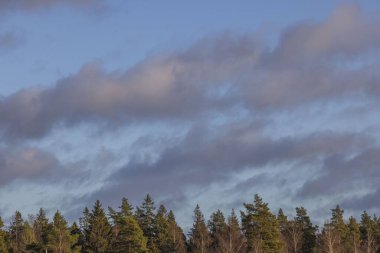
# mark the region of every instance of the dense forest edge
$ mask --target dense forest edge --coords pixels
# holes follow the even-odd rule
[[[154,202],[148,194],[140,206],[134,207],[130,204],[127,198],[122,199],[120,207],[116,210],[110,207],[105,211],[100,202],[96,201],[92,209],[85,208],[79,222],[75,222],[70,226],[58,209],[50,222],[43,208],[35,215],[29,215],[25,220],[20,212],[16,211],[12,217],[9,225],[5,226],[0,217],[0,253],[32,252],[57,253],[181,253],[189,252],[200,253],[294,253],[373,253],[380,252],[380,219],[375,215],[371,216],[365,210],[361,215],[360,222],[353,217],[344,218],[344,211],[338,206],[331,210],[331,217],[320,227],[313,225],[305,207],[295,207],[295,216],[289,219],[280,208],[277,214],[272,213],[260,196],[255,195],[252,203],[245,203],[243,211],[238,214],[233,210],[226,217],[221,210],[214,211],[207,222],[198,204],[194,210],[192,227],[187,235],[177,223],[173,211],[167,210],[163,204],[156,208]]]

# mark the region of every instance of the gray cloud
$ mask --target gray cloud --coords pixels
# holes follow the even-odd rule
[[[254,36],[239,36],[228,34],[202,40],[186,50],[169,54],[152,56],[126,71],[105,72],[97,63],[86,64],[78,73],[60,80],[52,87],[44,88],[40,87],[24,89],[0,100],[0,128],[8,139],[41,138],[57,125],[75,125],[82,122],[94,122],[100,120],[114,124],[132,122],[136,120],[189,120],[195,117],[199,118],[210,112],[222,112],[234,106],[241,107],[255,113],[267,114],[314,103],[338,101],[347,97],[361,99],[363,95],[370,97],[380,96],[378,62],[367,62],[361,58],[371,50],[380,50],[380,37],[379,22],[366,18],[356,6],[341,6],[328,19],[321,23],[302,23],[283,32],[275,49],[271,50]],[[334,55],[344,55],[348,57],[341,60],[347,65],[359,64],[357,68],[347,67],[337,62]]]
[[[124,195],[139,201],[146,192],[168,197],[174,203],[179,204],[188,197],[185,192],[188,187],[206,188],[210,183],[224,182],[233,175],[254,170],[260,174],[238,184],[234,189],[243,192],[258,180],[262,183],[270,183],[272,175],[269,166],[296,165],[295,173],[302,172],[309,174],[298,193],[298,197],[304,199],[340,193],[353,186],[362,189],[369,186],[374,189],[359,203],[370,207],[374,205],[369,202],[375,200],[378,154],[375,141],[363,133],[341,133],[325,131],[279,138],[266,137],[264,130],[270,129],[271,119],[282,113],[302,108],[306,111],[312,106],[324,104],[327,111],[341,102],[348,104],[344,109],[351,111],[355,102],[370,98],[378,105],[380,86],[379,62],[376,58],[380,48],[380,22],[365,15],[355,6],[341,6],[329,17],[320,23],[302,22],[281,32],[277,45],[273,47],[253,35],[244,36],[226,33],[219,36],[204,39],[185,50],[151,56],[127,70],[106,72],[99,63],[87,63],[79,72],[59,80],[52,87],[36,87],[23,89],[0,99],[0,132],[3,142],[17,143],[27,140],[44,138],[56,127],[73,127],[83,123],[98,125],[106,123],[115,126],[124,126],[131,123],[148,124],[152,122],[185,123],[187,127],[203,121],[204,127],[194,127],[182,140],[178,137],[155,140],[156,153],[148,155],[133,154],[129,162],[108,178],[103,189],[90,196],[80,196],[77,201],[84,201],[95,196],[117,204]],[[60,164],[52,155],[40,150],[26,148],[14,151],[0,150],[0,163],[2,170],[0,185],[18,178],[34,179]],[[63,4],[63,1],[36,1],[32,4],[21,1],[0,3],[0,9],[33,9],[52,4]],[[68,171],[54,174],[67,178],[75,176],[85,180],[87,171],[81,170],[82,164],[68,164],[78,172]],[[238,124],[235,117],[229,117],[236,112],[243,113],[256,124]],[[110,156],[99,157],[98,165],[108,169]],[[138,145],[150,146],[149,138],[142,138],[131,147],[140,150]],[[223,127],[210,126],[210,121],[228,118]],[[282,183],[281,187],[290,181],[286,179],[275,181]],[[257,127],[257,119],[262,120],[266,123]],[[318,175],[310,168],[319,168]],[[98,1],[83,1],[82,5]]]
[[[303,197],[318,196],[322,195],[323,196],[344,192],[344,189],[354,190],[361,189],[376,189],[380,175],[380,172],[378,168],[380,160],[380,150],[377,148],[372,148],[368,149],[365,149],[354,156],[345,154],[336,155],[332,155],[325,159],[323,166],[320,171],[321,175],[315,179],[306,182],[298,194]]]
[[[379,51],[380,35],[379,20],[363,13],[359,6],[351,5],[343,5],[338,8],[324,21],[320,23],[311,23],[313,22],[301,23],[289,28],[282,33],[278,45],[272,53],[270,59],[277,64],[303,64],[308,63],[319,64],[321,60],[326,62],[326,60],[356,57],[374,49]]]
[[[0,2],[0,11],[19,10],[27,10],[27,11],[45,8],[47,8],[58,5],[68,5],[82,7],[99,7],[103,6],[103,0],[32,0],[34,1],[26,0],[3,0],[1,1]]]
[[[22,43],[22,39],[18,36],[13,33],[9,32],[4,33],[0,34],[0,50],[2,49],[4,50],[13,49],[17,47]]]
[[[318,133],[303,137],[292,137],[276,139],[266,138],[259,132],[248,126],[218,129],[217,133],[203,128],[193,130],[181,141],[163,150],[155,160],[138,157],[132,160],[108,179],[106,187],[94,195],[115,203],[125,194],[133,199],[140,199],[147,191],[162,196],[181,196],[190,187],[202,188],[213,182],[222,182],[246,170],[261,170],[266,166],[284,165],[297,163],[301,170],[307,170],[323,161],[323,157],[327,157],[333,154],[350,154],[374,144],[367,136],[354,134],[340,134],[329,132]],[[271,182],[271,177],[268,173],[265,177],[260,178],[267,183]],[[247,183],[238,187],[248,189],[253,186]]]
[[[11,182],[16,179],[27,179],[34,180],[40,178],[46,178],[46,176],[51,174],[51,170],[57,168],[59,163],[55,157],[51,154],[45,151],[41,150],[37,148],[27,147],[11,150],[10,148],[4,149],[5,148],[0,149],[0,172],[1,170],[0,186],[7,184]]]

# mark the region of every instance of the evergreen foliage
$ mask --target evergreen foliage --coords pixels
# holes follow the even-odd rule
[[[167,211],[166,207],[161,204],[156,211],[152,198],[148,194],[142,204],[134,210],[127,198],[123,198],[118,209],[109,208],[106,214],[100,202],[96,201],[91,211],[86,207],[79,221],[79,227],[75,221],[69,226],[64,216],[57,210],[50,222],[45,211],[42,207],[36,215],[28,215],[26,221],[18,210],[11,218],[8,226],[4,226],[3,221],[0,217],[0,253],[154,253],[307,253],[375,253],[380,252],[380,219],[375,215],[371,215],[364,211],[360,217],[360,223],[353,217],[345,220],[344,211],[339,205],[331,210],[331,216],[320,229],[313,225],[305,207],[297,207],[295,216],[287,216],[281,208],[275,216],[260,196],[255,195],[253,203],[244,203],[245,210],[241,212],[240,221],[233,209],[227,219],[220,209],[212,213],[207,222],[198,204],[194,210],[193,225],[188,234],[188,239],[177,222],[173,211]]]

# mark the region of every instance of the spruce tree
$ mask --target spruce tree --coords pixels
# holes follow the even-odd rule
[[[71,242],[72,242],[70,233],[67,226],[67,222],[65,219],[57,209],[53,219],[52,228],[51,232],[48,237],[48,245],[50,249],[54,252],[59,253],[63,253],[70,252],[71,248]]]
[[[361,220],[360,227],[362,246],[363,252],[368,253],[375,253],[376,251],[380,246],[380,229],[378,221],[376,217],[372,217],[365,211],[364,211],[361,216]]]
[[[181,228],[176,222],[174,214],[172,210],[170,210],[167,216],[169,235],[169,240],[168,245],[169,243],[169,248],[168,253],[185,253],[186,251],[186,239],[182,229]]]
[[[224,243],[224,237],[227,232],[227,226],[224,215],[219,209],[216,212],[212,213],[210,219],[208,223],[208,227],[210,232],[211,240],[212,240],[211,247],[213,251],[217,251],[218,249],[222,248],[222,244]]]
[[[233,209],[231,213],[227,220],[223,230],[218,230],[221,232],[216,233],[218,239],[218,243],[216,247],[213,252],[224,253],[236,253],[245,252],[245,238],[241,231],[238,219]]]
[[[154,202],[150,196],[149,193],[144,200],[144,201],[140,207],[137,207],[136,213],[136,217],[138,222],[140,226],[143,231],[144,235],[147,239],[147,246],[150,252],[153,253],[159,252],[156,243],[156,235],[155,212],[154,214],[155,209]]]
[[[279,224],[280,234],[280,235],[282,242],[283,252],[288,252],[290,247],[290,242],[288,236],[288,219],[281,208],[280,208],[277,215],[277,220]]]
[[[247,240],[247,246],[249,251],[257,252],[276,253],[280,252],[282,245],[280,237],[280,233],[279,226],[276,216],[271,213],[268,207],[268,204],[263,202],[261,198],[256,194],[254,198],[254,204],[249,204],[245,203],[246,212],[241,211],[243,229],[245,233]]]
[[[112,233],[111,247],[111,251],[115,253],[138,253],[147,252],[147,246],[146,248],[147,241],[143,234],[143,232],[138,223],[132,212],[133,208],[129,203],[127,198],[123,198],[122,203],[120,207],[120,211],[116,211],[111,208],[109,208],[110,215],[113,222]]]
[[[88,220],[88,228],[86,236],[87,241],[87,245],[90,251],[94,253],[100,253],[107,252],[109,244],[111,233],[111,227],[104,211],[99,200],[97,200],[92,211],[89,215]]]
[[[5,235],[5,231],[3,230],[4,224],[0,216],[0,253],[4,253],[8,252],[8,248],[6,244]]]
[[[17,210],[12,218],[11,223],[9,228],[10,246],[13,252],[20,252],[25,249],[25,244],[23,240],[22,236],[24,229],[24,221],[20,212],[18,211]]]
[[[197,205],[194,211],[194,221],[193,226],[190,233],[190,243],[191,251],[195,253],[206,253],[211,245],[211,239],[205,222],[204,217],[200,209],[199,205]]]
[[[69,231],[70,231],[71,247],[71,253],[77,253],[81,252],[82,248],[81,241],[80,242],[81,236],[81,231],[76,222],[74,222],[70,228]]]
[[[132,216],[126,216],[120,220],[120,228],[119,232],[117,236],[117,243],[114,248],[114,252],[123,253],[140,253],[151,252],[147,248],[147,241],[143,234],[143,232],[135,218]]]
[[[167,219],[167,211],[164,205],[160,205],[158,209],[157,213],[155,217],[155,223],[156,227],[155,231],[156,235],[156,241],[157,247],[159,252],[168,252],[170,247],[169,242],[170,244],[169,223]]]
[[[354,217],[351,216],[349,219],[348,226],[349,235],[348,236],[346,239],[348,243],[349,247],[349,250],[346,252],[353,253],[359,253],[360,251],[360,243],[361,245],[360,236],[360,229],[359,225]]]
[[[307,210],[303,207],[297,207],[296,210],[296,215],[295,219],[298,223],[302,224],[302,230],[303,234],[302,239],[302,243],[301,252],[306,253],[313,253],[316,247],[316,238],[317,240],[316,234],[318,227],[313,225],[307,213]]]
[[[39,248],[46,251],[47,247],[48,240],[49,226],[49,222],[47,216],[46,218],[46,213],[44,209],[40,208],[33,225],[34,229],[37,246]]]
[[[345,252],[349,251],[351,247],[350,247],[348,238],[349,236],[349,230],[347,225],[344,221],[344,215],[343,217],[344,211],[340,208],[338,204],[335,209],[331,209],[332,215],[331,219],[331,223],[337,235],[337,247],[336,251],[337,253],[341,252]]]
[[[90,251],[90,247],[88,241],[89,231],[90,233],[89,228],[90,212],[88,208],[86,207],[85,207],[83,212],[83,216],[79,219],[81,234],[79,238],[79,244],[81,247],[81,252],[82,252],[86,253]]]

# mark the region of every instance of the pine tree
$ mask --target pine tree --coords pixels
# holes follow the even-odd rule
[[[37,244],[40,249],[45,249],[46,251],[48,239],[49,222],[45,212],[44,209],[40,208],[33,225]]]
[[[114,252],[127,253],[140,253],[149,252],[146,246],[147,245],[147,241],[143,234],[143,232],[134,217],[130,216],[125,216],[120,222],[120,230],[118,234],[117,244]]]
[[[167,211],[164,205],[160,205],[157,212],[155,219],[156,229],[155,234],[156,232],[156,241],[157,247],[159,252],[168,252],[170,247],[169,242],[170,244],[170,238],[169,223],[167,219]]]
[[[73,253],[77,253],[81,252],[82,248],[80,239],[82,234],[81,235],[81,231],[76,222],[74,222],[70,228],[69,231],[70,231],[71,247],[71,252]]]
[[[297,207],[296,210],[296,215],[295,219],[298,223],[302,224],[302,230],[303,234],[302,239],[302,243],[301,252],[306,253],[313,253],[316,247],[316,238],[317,240],[316,234],[318,227],[313,225],[310,220],[310,218],[307,214],[307,210],[303,207]]]
[[[144,201],[140,207],[137,207],[136,213],[136,217],[138,222],[140,226],[143,231],[144,235],[147,239],[147,244],[148,248],[151,253],[155,253],[159,251],[158,250],[156,243],[156,235],[155,230],[156,232],[155,215],[154,213],[155,209],[154,203],[153,201],[149,194],[148,194],[144,200]]]
[[[237,253],[244,252],[245,250],[245,238],[241,231],[238,219],[233,209],[230,215],[227,220],[227,222],[224,229],[223,229],[222,233],[217,233],[218,243],[218,245],[214,252],[223,253]]]
[[[353,253],[359,253],[360,251],[360,243],[361,245],[360,236],[360,228],[358,223],[357,223],[355,218],[351,216],[349,219],[348,228],[349,232],[349,236],[346,239],[348,243],[349,247],[349,250],[346,252]]]
[[[169,246],[168,253],[185,253],[186,251],[186,239],[182,229],[178,225],[175,219],[174,213],[170,210],[167,216],[169,235],[169,243],[168,241]]]
[[[276,253],[280,252],[282,247],[282,243],[280,238],[280,234],[279,225],[275,215],[271,213],[268,207],[268,204],[263,202],[261,198],[256,194],[254,198],[254,204],[249,204],[245,203],[246,212],[241,211],[243,230],[245,233],[247,240],[247,246],[249,251],[256,252]]]
[[[4,224],[0,216],[0,253],[4,253],[8,252],[8,248],[6,244],[5,235],[5,231],[3,230]]]
[[[376,217],[372,218],[365,210],[361,216],[360,230],[361,234],[362,248],[364,253],[375,253],[378,248],[379,248],[380,244],[379,238],[380,236],[380,228]]]
[[[97,200],[92,211],[89,215],[88,220],[88,229],[85,237],[87,240],[89,251],[95,253],[102,253],[107,251],[109,244],[111,233],[111,227],[108,221],[105,213],[103,209],[99,200]]]
[[[10,246],[13,252],[20,252],[25,249],[25,244],[23,240],[22,236],[24,229],[24,221],[20,212],[16,211],[14,216],[12,218],[11,223],[9,228]]]
[[[338,232],[334,227],[331,222],[325,222],[324,226],[323,227],[322,232],[319,236],[318,240],[319,244],[319,247],[322,252],[331,253],[338,251],[339,241],[339,236]]]
[[[222,248],[222,245],[224,237],[227,232],[227,226],[224,215],[219,209],[216,212],[212,213],[210,219],[208,223],[208,227],[210,232],[211,240],[211,246],[212,250],[216,252],[220,248]]]
[[[282,241],[282,248],[283,246],[282,252],[284,252],[288,253],[291,246],[290,247],[290,242],[288,236],[288,219],[281,208],[280,208],[277,215],[277,220],[279,225],[281,241]]]
[[[191,251],[195,253],[206,253],[211,245],[211,239],[209,234],[207,228],[204,218],[204,217],[200,209],[199,205],[197,205],[194,211],[194,221],[193,226],[190,233],[190,243]]]
[[[78,242],[81,247],[81,252],[86,253],[90,251],[90,247],[88,243],[88,237],[90,233],[89,228],[90,212],[88,208],[86,207],[85,207],[83,212],[83,216],[79,219],[81,234],[79,238],[79,242]]]
[[[337,249],[335,250],[337,253],[342,252],[346,252],[352,247],[350,247],[348,238],[349,236],[349,231],[348,227],[344,221],[344,216],[343,218],[344,211],[337,204],[336,208],[330,210],[332,211],[331,223],[337,235]]]
[[[146,247],[147,241],[143,234],[143,232],[135,218],[132,213],[133,207],[129,203],[127,198],[123,198],[122,203],[120,207],[120,211],[116,211],[109,207],[109,212],[113,223],[112,232],[111,251],[115,253],[137,253],[148,252]]]
[[[70,252],[71,248],[71,242],[72,242],[70,233],[67,226],[67,222],[65,219],[57,209],[53,219],[52,228],[51,232],[48,237],[48,245],[50,249],[57,253],[65,253]]]
[[[29,225],[34,223],[34,217],[31,215],[30,214],[29,221],[30,222],[26,221],[24,223],[22,234],[22,241],[24,242],[26,251],[27,250],[29,250],[33,249],[38,248],[38,245],[37,245],[34,231],[31,225]]]

